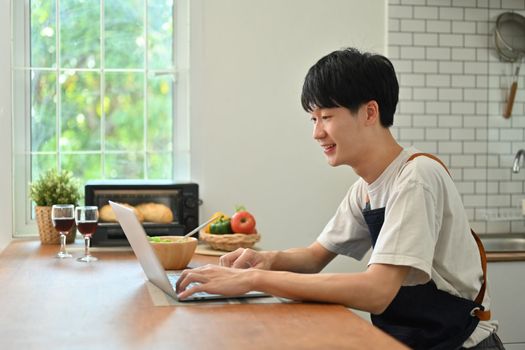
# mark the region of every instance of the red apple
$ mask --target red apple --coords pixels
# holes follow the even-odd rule
[[[232,215],[231,220],[231,228],[234,233],[238,233],[251,234],[256,232],[255,230],[256,222],[254,216],[245,210],[241,210]]]

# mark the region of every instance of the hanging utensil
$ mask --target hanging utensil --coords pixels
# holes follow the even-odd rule
[[[510,115],[511,117],[515,98],[518,85],[518,80],[520,68],[520,64],[518,64],[515,70],[514,78],[510,88],[509,94],[507,100],[507,102],[503,116],[506,118],[510,118]]]
[[[518,81],[521,62],[525,54],[525,17],[513,12],[506,12],[499,15],[496,20],[495,37],[495,47],[501,60],[508,62],[516,62],[517,66],[514,71],[513,81],[510,88],[506,106],[503,115],[506,118],[510,118],[512,111],[518,85]]]

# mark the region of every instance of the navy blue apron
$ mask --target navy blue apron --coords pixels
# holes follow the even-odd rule
[[[462,298],[437,289],[435,284],[432,280],[425,284],[413,286],[402,286],[392,302],[382,314],[378,315],[371,314],[372,323],[376,326],[413,349],[419,349],[448,350],[461,348],[462,344],[466,341],[478,325],[480,319],[474,314],[474,310],[485,310],[481,304],[483,294],[478,302]],[[363,215],[368,227],[371,237],[372,245],[374,248],[384,221],[385,208],[371,210],[368,202],[363,211]]]

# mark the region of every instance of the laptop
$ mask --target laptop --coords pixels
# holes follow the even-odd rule
[[[149,281],[159,288],[168,295],[181,302],[190,301],[199,301],[223,299],[231,299],[253,297],[265,297],[270,295],[257,291],[251,291],[242,295],[228,296],[199,292],[185,299],[178,299],[175,287],[179,275],[175,273],[166,273],[149,242],[143,227],[134,214],[133,210],[117,203],[110,201],[109,202],[127,238]]]

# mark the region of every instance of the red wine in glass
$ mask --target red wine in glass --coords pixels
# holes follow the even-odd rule
[[[74,218],[65,218],[67,219],[61,218],[55,218],[53,221],[53,225],[57,231],[67,232],[71,231],[70,230],[73,226],[75,222]]]
[[[98,225],[98,221],[79,221],[77,224],[77,228],[80,233],[84,236],[90,237],[94,234],[96,230]]]
[[[77,261],[84,262],[88,262],[97,261],[98,259],[90,254],[89,248],[90,246],[90,240],[91,236],[95,233],[98,223],[98,217],[99,215],[97,206],[80,206],[75,208],[75,219],[79,232],[83,235],[85,243],[85,252],[83,257],[77,259]]]
[[[60,250],[56,257],[61,259],[66,258],[70,258],[73,256],[67,252],[65,247],[66,243],[66,236],[69,232],[73,226],[75,222],[74,211],[74,205],[68,204],[58,204],[52,206],[51,216],[52,222],[55,228],[60,234]]]

